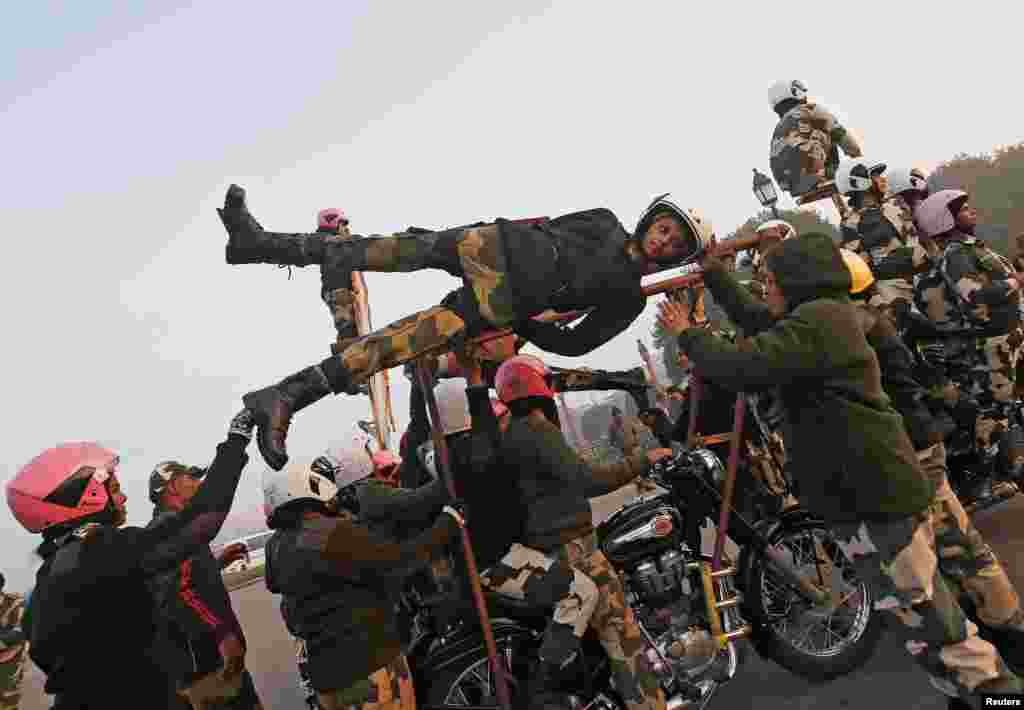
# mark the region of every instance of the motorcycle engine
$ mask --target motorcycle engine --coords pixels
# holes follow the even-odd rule
[[[636,564],[627,574],[628,599],[642,625],[654,642],[654,646],[648,646],[647,657],[652,668],[667,681],[677,673],[691,674],[710,661],[717,654],[718,648],[706,627],[699,589],[696,595],[686,565],[692,561],[688,547],[676,550],[667,550],[656,557],[646,558]]]
[[[656,558],[648,558],[637,563],[628,575],[631,590],[637,595],[639,601],[649,608],[668,604],[682,596],[689,597],[691,590],[686,565],[690,560],[683,550],[669,549]]]

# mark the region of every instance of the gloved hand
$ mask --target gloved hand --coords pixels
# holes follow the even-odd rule
[[[225,569],[235,562],[242,559],[249,560],[249,551],[246,543],[235,543],[228,546],[222,550],[218,558],[221,569]]]
[[[248,409],[243,409],[233,417],[229,425],[228,434],[237,434],[251,441],[252,436],[256,423],[255,415]]]
[[[448,514],[456,521],[460,528],[465,528],[468,515],[468,511],[465,502],[460,500],[452,500],[442,508],[442,513]]]

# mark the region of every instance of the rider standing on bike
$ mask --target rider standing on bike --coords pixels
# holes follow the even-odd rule
[[[617,465],[590,465],[568,446],[559,427],[557,410],[551,385],[552,374],[539,358],[520,354],[502,364],[494,381],[499,396],[512,412],[513,420],[501,440],[501,457],[510,474],[516,471],[527,510],[523,544],[566,561],[596,584],[599,597],[590,624],[598,634],[611,662],[615,686],[631,710],[665,710],[666,701],[657,675],[648,666],[643,654],[645,645],[642,633],[624,596],[622,581],[597,546],[589,498],[615,491],[648,470],[651,464],[673,454],[669,448],[634,453]],[[543,657],[534,683],[541,686],[555,677],[562,664],[570,660],[578,634],[566,638],[561,657]]]
[[[1024,666],[1024,616],[1018,594],[998,558],[970,520],[948,480],[944,440],[955,424],[938,420],[926,404],[929,395],[915,377],[916,364],[912,354],[897,333],[895,323],[887,313],[868,305],[875,295],[873,274],[865,261],[852,252],[843,249],[843,256],[850,271],[852,280],[851,296],[857,305],[866,337],[878,357],[883,385],[895,408],[901,414],[924,471],[937,488],[932,507],[939,567],[947,578],[955,581],[970,598],[980,621],[994,631],[1000,653],[1015,670]]]
[[[873,590],[879,607],[893,610],[907,628],[907,649],[928,672],[934,685],[945,693],[978,704],[980,692],[1022,692],[1024,685],[1007,667],[996,649],[977,635],[977,627],[966,619],[938,568],[930,507],[936,490],[923,471],[901,420],[883,390],[877,357],[863,335],[855,307],[850,302],[851,275],[830,236],[813,232],[784,242],[766,254],[768,304],[757,303],[712,256],[703,258],[705,282],[733,320],[749,335],[741,348],[712,337],[690,323],[685,310],[670,302],[661,304],[661,325],[679,336],[680,349],[686,352],[703,376],[740,391],[778,386],[784,408],[788,460],[803,504],[827,521],[859,575]]]

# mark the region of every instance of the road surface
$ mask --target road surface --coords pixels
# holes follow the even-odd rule
[[[825,685],[814,686],[750,652],[734,681],[720,690],[710,707],[734,710],[801,710],[875,707],[898,710],[944,710],[947,706],[893,635],[886,635],[880,644],[876,654],[860,671]],[[244,627],[249,645],[248,664],[266,707],[299,710],[303,707],[298,689],[292,642],[284,627],[278,608],[279,598],[270,594],[260,581],[232,592],[235,608]],[[1004,562],[1017,588],[1024,589],[1024,495],[975,516],[976,524]],[[41,710],[49,706],[42,690],[43,676],[32,666],[26,678],[22,710]],[[595,518],[603,519],[633,493],[630,487],[595,501]]]

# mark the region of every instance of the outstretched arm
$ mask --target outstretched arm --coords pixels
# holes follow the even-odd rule
[[[214,539],[219,532],[228,514],[236,492],[241,473],[248,460],[245,449],[250,440],[255,420],[246,409],[232,420],[227,439],[217,447],[217,453],[199,490],[189,504],[179,513],[163,517],[156,523],[139,532],[135,542],[141,568],[148,575],[168,570],[189,558]]]

